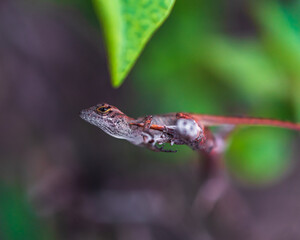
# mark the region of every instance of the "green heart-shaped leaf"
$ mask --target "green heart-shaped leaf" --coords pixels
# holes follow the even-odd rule
[[[106,40],[110,69],[112,83],[114,87],[119,87],[135,62],[147,42],[153,33],[163,22],[169,14],[174,4],[175,0],[94,0],[96,10],[100,18]]]

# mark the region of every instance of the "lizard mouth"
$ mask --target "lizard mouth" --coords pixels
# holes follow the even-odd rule
[[[89,123],[99,127],[102,128],[102,124],[103,125],[101,121],[100,122],[101,118],[101,117],[95,113],[94,112],[93,110],[89,109],[85,109],[81,111],[80,111],[79,115],[81,119],[85,120],[85,121],[89,122]]]
[[[79,115],[80,117],[81,118],[85,120],[88,114],[87,110],[84,110],[80,111]]]
[[[84,120],[88,121],[92,119],[92,114],[93,112],[88,109],[83,109],[85,110],[80,111],[79,115],[81,119],[82,118]]]

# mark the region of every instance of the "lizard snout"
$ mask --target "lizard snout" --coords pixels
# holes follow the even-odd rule
[[[84,109],[80,111],[79,116],[83,119],[85,120],[90,114],[90,110],[88,109]]]

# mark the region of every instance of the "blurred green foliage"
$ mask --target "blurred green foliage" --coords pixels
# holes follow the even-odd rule
[[[38,220],[37,216],[35,215],[35,211],[26,199],[26,195],[21,188],[13,186],[7,186],[2,184],[0,187],[0,212],[1,210],[0,219],[0,224],[1,228],[0,235],[0,239],[7,240],[42,240],[55,239],[53,232],[44,224]]]
[[[115,87],[120,86],[135,62],[140,53],[153,33],[162,23],[168,15],[173,6],[175,0],[109,0],[95,0],[95,9],[100,18],[106,40],[112,83]]]
[[[282,176],[289,167],[290,165],[292,140],[289,132],[281,129],[261,128],[247,128],[235,133],[231,143],[230,150],[227,155],[227,159],[231,170],[235,176],[243,181],[247,180],[248,183],[256,184],[267,184]]]

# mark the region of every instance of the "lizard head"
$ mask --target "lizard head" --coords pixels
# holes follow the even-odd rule
[[[117,138],[121,138],[126,139],[130,133],[131,130],[128,123],[128,117],[122,112],[118,108],[106,103],[102,103],[83,110],[80,113],[80,117],[86,121],[98,127],[108,134]]]

